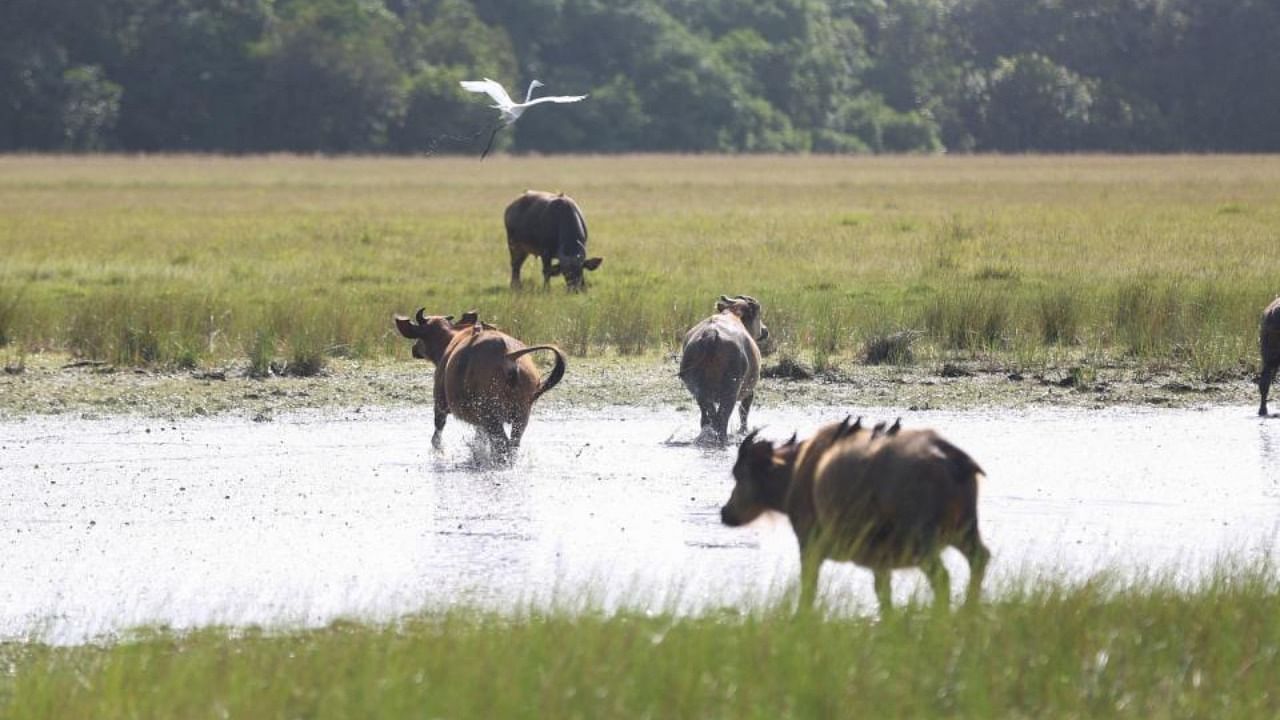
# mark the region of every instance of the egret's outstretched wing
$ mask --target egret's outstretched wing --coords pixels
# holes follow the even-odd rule
[[[508,107],[515,104],[502,86],[497,82],[487,78],[480,81],[460,81],[461,88],[469,91],[488,94],[498,105]]]
[[[579,96],[543,96],[524,103],[524,105],[530,106],[545,102],[564,103],[569,103],[581,101],[588,97],[588,95],[581,95]]]

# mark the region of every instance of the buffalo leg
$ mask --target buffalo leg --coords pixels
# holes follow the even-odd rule
[[[730,417],[736,404],[737,392],[736,388],[724,394],[720,397],[717,405],[714,421],[714,429],[719,440],[723,442],[727,440],[728,434],[727,430]]]
[[[970,567],[970,577],[966,594],[966,605],[976,604],[980,598],[981,588],[985,573],[991,554],[989,550],[982,541],[975,522],[966,533],[962,541],[957,548],[965,557]]]
[[[448,414],[447,410],[442,410],[438,404],[435,409],[434,422],[434,432],[432,438],[432,444],[434,448],[438,450],[442,447],[442,432],[446,424]]]
[[[541,255],[542,265],[542,273],[544,280],[544,288],[549,287],[550,279],[553,275],[552,260],[552,255]]]
[[[750,392],[741,400],[740,407],[740,426],[741,432],[746,433],[748,429],[748,419],[750,411],[754,398],[754,393]]]
[[[808,551],[802,550],[801,560],[800,594],[798,606],[798,612],[809,612],[815,607],[819,577],[822,560],[822,555],[813,548],[809,548]]]
[[[445,426],[449,412],[447,400],[442,380],[437,380],[433,391],[434,409],[434,432],[432,438],[432,446],[438,450],[442,447],[442,432]],[[438,377],[442,378],[443,370],[437,370]]]
[[[498,459],[505,462],[511,457],[512,444],[508,439],[501,420],[496,418],[489,418],[482,424],[481,429],[489,441],[491,447]]]
[[[875,592],[882,615],[886,615],[892,611],[891,574],[891,569],[875,569],[873,572]]]
[[[1270,387],[1280,366],[1280,361],[1274,361],[1266,364],[1259,381],[1260,394],[1261,398],[1259,412],[1259,416],[1268,416],[1268,410],[1267,404]]]
[[[935,608],[942,610],[950,607],[950,579],[949,574],[939,555],[934,555],[923,562],[921,568],[926,576],[934,596]]]
[[[509,248],[511,259],[511,289],[519,289],[521,285],[520,275],[522,266],[527,257],[528,253],[509,243]]]
[[[716,407],[713,401],[702,398],[698,398],[698,404],[700,411],[700,416],[701,429],[705,429],[712,426],[714,422],[716,414]]]
[[[513,448],[518,448],[520,444],[523,434],[526,430],[529,419],[529,414],[525,413],[513,419],[511,424],[510,443]]]

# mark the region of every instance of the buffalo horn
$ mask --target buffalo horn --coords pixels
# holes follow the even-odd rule
[[[887,430],[886,434],[891,436],[895,435],[900,431],[901,427],[901,419],[899,416],[895,421]]]
[[[426,322],[425,315],[425,307],[421,307],[416,311],[415,316],[416,321],[420,325],[425,325],[427,321]]]
[[[856,431],[856,427],[852,426],[850,423],[853,415],[847,415],[840,423],[835,434],[835,439],[840,439],[845,437]]]

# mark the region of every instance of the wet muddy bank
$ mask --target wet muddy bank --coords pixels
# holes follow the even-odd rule
[[[550,404],[536,412],[518,459],[509,469],[486,466],[470,444],[471,431],[451,421],[442,454],[430,450],[430,408],[286,412],[265,423],[238,416],[178,418],[36,416],[0,424],[0,639],[37,636],[66,643],[143,624],[173,625],[326,623],[336,617],[387,618],[420,609],[466,603],[502,608],[592,596],[603,602],[684,608],[739,606],[777,598],[798,572],[794,539],[785,521],[773,519],[742,530],[722,527],[717,512],[730,491],[733,451],[672,445],[694,437],[698,417],[692,409],[615,407],[576,409]],[[1105,568],[1136,575],[1156,569],[1196,578],[1221,557],[1275,555],[1280,524],[1280,420],[1258,420],[1247,406],[1194,409],[1121,409],[1043,408],[915,411],[841,404],[807,407],[766,403],[752,416],[777,438],[853,412],[934,427],[973,455],[987,471],[980,502],[981,527],[994,553],[989,590],[1027,574],[1079,578]],[[826,599],[865,607],[872,602],[869,573],[828,563],[823,589]],[[924,588],[918,573],[903,572],[894,588],[901,599]],[[947,553],[957,593],[966,576],[962,559]]]
[[[267,421],[280,414],[313,409],[415,408],[431,401],[431,370],[423,363],[407,360],[358,361],[334,359],[320,376],[250,378],[240,366],[181,372],[113,367],[105,364],[78,362],[61,355],[36,355],[25,358],[20,372],[0,374],[0,419],[59,414],[90,419],[123,414],[174,418],[233,415]],[[994,361],[949,361],[901,367],[846,364],[823,370],[785,364],[771,359],[761,386],[760,403],[775,405],[871,405],[909,409],[941,409],[1066,407],[1097,408],[1117,406],[1187,408],[1200,406],[1257,404],[1257,387],[1245,371],[1207,381],[1190,369],[1153,369],[1114,363],[1103,367],[1013,368]],[[683,408],[692,402],[676,378],[675,357],[571,358],[566,380],[542,401],[557,408],[597,408],[618,405]]]

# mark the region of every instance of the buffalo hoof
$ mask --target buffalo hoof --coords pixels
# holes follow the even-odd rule
[[[707,447],[724,447],[727,443],[727,436],[723,435],[711,428],[704,428],[701,433],[697,436],[693,442],[697,445]]]

